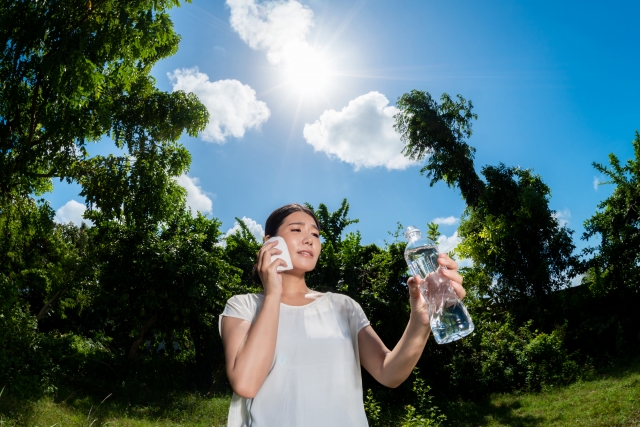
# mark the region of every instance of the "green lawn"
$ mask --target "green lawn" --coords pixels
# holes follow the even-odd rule
[[[520,426],[524,427],[561,426],[592,427],[640,426],[640,360],[626,367],[613,369],[593,376],[590,380],[579,382],[566,387],[550,388],[540,393],[494,395],[483,401],[451,403],[446,410],[448,421],[445,425],[456,426]],[[58,391],[55,398],[45,398],[33,403],[16,400],[6,395],[0,397],[0,427],[21,426],[62,427],[81,426],[85,427],[114,426],[148,427],[153,426],[225,426],[229,397],[213,397],[194,394],[168,395],[157,403],[135,404],[127,403],[112,396],[105,399],[79,396],[73,391]]]
[[[589,380],[576,383],[566,387],[551,388],[540,393],[495,395],[484,401],[478,402],[460,402],[449,407],[447,413],[449,419],[447,424],[453,426],[508,426],[537,427],[558,426],[593,427],[640,426],[640,360],[631,365],[614,369],[595,375]]]
[[[18,426],[59,427],[88,427],[115,426],[128,427],[175,426],[210,427],[225,426],[230,397],[210,397],[193,394],[187,394],[172,398],[168,397],[161,402],[152,404],[132,404],[107,398],[103,403],[101,399],[70,395],[65,397],[59,392],[57,398],[44,398],[34,403],[12,400],[3,402],[0,397],[0,427]]]

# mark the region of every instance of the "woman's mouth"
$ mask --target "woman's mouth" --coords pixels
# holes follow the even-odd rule
[[[313,253],[309,251],[299,251],[298,254],[302,256],[309,257],[313,257]]]

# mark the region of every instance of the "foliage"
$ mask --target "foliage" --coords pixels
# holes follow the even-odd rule
[[[92,181],[100,178],[109,180],[110,190],[117,192],[117,171],[126,169],[130,160],[126,156],[90,157],[86,145],[109,135],[118,147],[126,146],[132,155],[145,151],[148,145],[176,141],[185,129],[191,136],[203,129],[208,118],[207,110],[194,95],[181,92],[165,93],[156,89],[149,72],[156,62],[176,52],[179,40],[167,13],[168,8],[180,5],[178,0],[95,1],[62,0],[54,2],[6,2],[0,10],[0,79],[3,83],[0,92],[0,197],[9,197],[9,192],[20,197],[49,190],[51,178]]]
[[[474,275],[480,279],[472,282],[481,294],[486,295],[492,304],[503,304],[534,297],[541,304],[552,292],[567,286],[578,261],[572,254],[574,247],[571,238],[571,231],[560,225],[549,205],[550,190],[540,177],[527,170],[501,165],[497,167],[488,166],[482,169],[487,182],[485,190],[477,205],[467,207],[459,227],[459,233],[463,240],[457,250],[460,256],[474,259]]]
[[[81,308],[84,304],[85,287],[90,276],[83,258],[82,239],[83,229],[72,226],[60,226],[53,223],[53,212],[47,203],[29,198],[5,200],[0,206],[0,250],[2,254],[0,268],[0,381],[11,392],[22,396],[36,395],[43,391],[50,391],[54,385],[54,374],[58,366],[50,358],[49,350],[55,346],[55,336],[40,333],[48,328],[47,322],[50,313],[57,310],[57,316],[64,317],[71,311]]]
[[[567,285],[577,265],[577,258],[572,255],[574,248],[569,229],[560,226],[554,212],[548,208],[550,190],[539,177],[528,170],[507,167],[501,164],[497,167],[487,166],[481,169],[487,183],[481,180],[475,171],[473,162],[475,150],[464,141],[471,136],[471,120],[478,118],[472,111],[472,104],[459,95],[456,102],[443,93],[440,105],[426,92],[414,90],[399,97],[395,127],[405,145],[403,153],[412,159],[430,158],[421,172],[431,178],[431,186],[442,179],[448,186],[457,186],[468,205],[458,231],[463,240],[458,251],[460,256],[473,259],[476,277],[482,279],[474,283],[480,293],[488,295],[492,303],[505,303],[520,299],[534,297],[538,305],[545,301],[550,293]]]
[[[476,150],[463,141],[472,135],[472,119],[477,119],[477,115],[472,113],[473,105],[458,94],[456,102],[446,93],[442,95],[440,104],[432,98],[428,92],[413,90],[399,97],[397,104],[398,112],[394,117],[396,121],[394,127],[406,145],[402,154],[414,160],[421,160],[428,156],[427,165],[420,171],[431,179],[430,183],[431,187],[438,181],[442,180],[450,187],[458,186],[468,205],[473,206],[482,192],[483,184],[475,172],[473,162]]]
[[[224,244],[224,251],[226,259],[233,265],[241,270],[240,287],[231,291],[235,294],[238,293],[257,293],[263,290],[261,284],[255,282],[253,275],[253,268],[257,260],[256,258],[262,244],[257,241],[246,225],[241,219],[236,217],[236,220],[240,226],[239,231],[226,237]]]
[[[624,166],[615,154],[609,154],[609,167],[598,163],[592,165],[599,171],[610,179],[602,184],[614,184],[615,188],[612,195],[598,205],[598,211],[585,222],[585,232],[582,238],[586,240],[598,236],[600,245],[585,249],[584,254],[592,257],[584,264],[588,274],[585,281],[595,294],[602,295],[610,293],[621,295],[631,293],[640,294],[640,133],[636,132],[633,146],[635,159],[629,159]]]
[[[370,427],[382,427],[383,425],[382,409],[379,402],[374,398],[373,394],[371,389],[368,389],[364,403],[364,407]]]
[[[441,236],[441,232],[439,230],[439,225],[435,223],[431,222],[427,224],[428,228],[426,236],[431,240],[435,242],[437,242],[439,237]]]
[[[220,222],[200,216],[193,218],[185,209],[185,192],[173,179],[189,170],[190,154],[177,140],[185,131],[193,137],[204,128],[209,117],[206,109],[193,94],[161,92],[149,74],[154,64],[176,52],[179,40],[167,13],[169,8],[181,5],[178,0],[94,1],[63,0],[55,2],[9,2],[0,9],[0,81],[0,184],[1,270],[2,313],[6,322],[0,348],[8,344],[19,353],[2,360],[9,360],[25,379],[39,360],[50,360],[57,368],[86,356],[74,351],[73,341],[98,342],[109,350],[96,361],[123,376],[138,372],[132,368],[140,348],[164,342],[177,361],[181,357],[171,344],[176,343],[187,355],[192,347],[200,379],[209,377],[222,352],[216,350],[217,312],[230,293],[224,286],[237,283],[238,271],[225,261],[223,249],[218,246]],[[91,228],[53,224],[53,211],[45,204],[36,205],[31,196],[51,189],[52,177],[79,183],[88,208],[86,215],[95,225]],[[121,155],[90,156],[89,142],[114,143]],[[34,368],[34,377],[47,378],[50,368]],[[13,372],[8,368],[1,373],[2,380]],[[38,350],[35,357],[25,346]]]
[[[425,385],[424,380],[419,375],[419,369],[415,367],[414,372],[415,379],[413,385],[413,390],[416,395],[416,406],[406,405],[406,412],[401,427],[439,427],[447,420],[446,416],[442,414],[438,407],[432,403],[433,397],[429,395],[430,387]]]
[[[458,347],[447,368],[450,372],[453,387],[465,390],[466,394],[494,392],[504,392],[519,389],[533,391],[540,390],[544,385],[565,384],[578,378],[580,369],[573,357],[568,353],[564,344],[567,325],[557,328],[550,335],[532,328],[533,321],[528,321],[519,327],[515,325],[511,316],[507,315],[499,320],[490,320],[481,316],[476,316],[476,330],[473,335],[462,341]]]

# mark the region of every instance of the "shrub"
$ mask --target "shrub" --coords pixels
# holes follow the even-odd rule
[[[482,392],[504,392],[516,389],[535,391],[546,385],[566,383],[576,378],[579,372],[578,365],[567,351],[564,345],[565,325],[556,329],[550,334],[532,329],[532,319],[519,327],[514,326],[511,316],[506,315],[504,321],[479,321],[473,338],[461,342],[461,351],[456,353],[448,367],[452,373],[452,377],[458,388]]]

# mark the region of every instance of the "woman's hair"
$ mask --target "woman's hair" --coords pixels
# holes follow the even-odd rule
[[[313,211],[305,206],[296,203],[292,203],[281,207],[273,211],[267,219],[265,226],[265,235],[272,237],[277,235],[277,231],[287,217],[293,213],[298,212],[303,212],[312,217],[318,230],[320,230],[320,224]]]
[[[293,203],[281,207],[273,211],[266,220],[265,227],[265,235],[272,237],[276,235],[278,230],[288,216],[296,212],[303,212],[312,217],[318,230],[321,229],[319,221],[313,211],[305,206],[297,203]],[[257,271],[257,261],[253,267],[252,276],[254,281],[258,284],[262,284]]]

